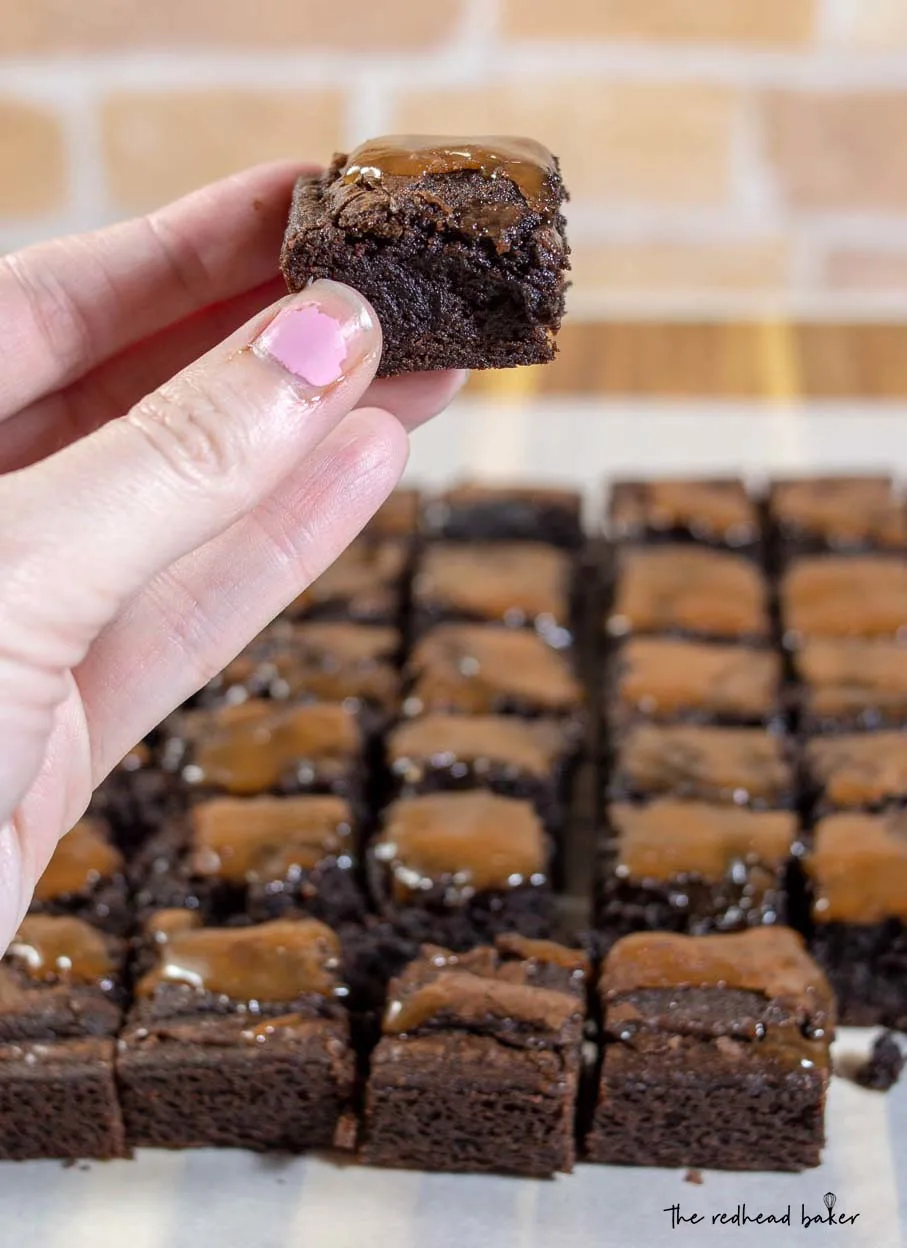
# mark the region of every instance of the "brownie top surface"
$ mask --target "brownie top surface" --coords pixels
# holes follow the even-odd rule
[[[364,534],[369,538],[396,537],[408,537],[416,532],[421,504],[421,493],[417,488],[403,487],[394,491],[379,509],[365,527]]]
[[[401,724],[388,735],[386,746],[388,761],[393,771],[405,778],[414,768],[437,767],[454,767],[458,762],[509,767],[542,779],[550,778],[553,770],[567,749],[563,727],[549,720],[524,721],[512,716],[468,716],[440,713],[433,713]]]
[[[35,898],[42,903],[67,895],[86,892],[102,881],[110,879],[121,873],[124,865],[123,857],[111,842],[104,823],[92,817],[86,817],[79,821],[59,842],[48,865],[35,887]]]
[[[663,799],[641,806],[624,803],[613,804],[609,809],[609,820],[616,836],[614,849],[618,876],[633,880],[663,882],[692,875],[709,882],[719,882],[739,864],[764,867],[773,872],[780,870],[788,859],[797,840],[798,826],[796,817],[790,812],[758,812],[700,802]]]
[[[640,723],[630,728],[623,736],[618,749],[617,774],[619,780],[640,792],[698,791],[719,793],[740,804],[752,800],[771,804],[785,799],[793,783],[792,769],[780,738],[759,728],[723,728],[689,725],[663,725]]]
[[[123,942],[107,935],[80,919],[69,916],[28,915],[24,918],[4,958],[4,969],[14,971],[21,982],[27,982],[32,986],[44,984],[103,987],[117,975],[122,965],[125,949]]]
[[[609,517],[615,535],[624,538],[681,529],[688,530],[692,538],[704,541],[720,541],[732,546],[749,544],[759,537],[758,513],[741,480],[680,480],[665,479],[643,482],[628,481],[615,483],[610,496]]]
[[[907,702],[907,647],[894,642],[878,641],[840,640],[819,638],[805,641],[794,653],[793,658],[796,674],[808,687],[811,704],[817,711],[850,713],[866,704],[872,706],[901,705]]]
[[[792,535],[822,539],[831,544],[849,545],[869,542],[899,548],[907,545],[907,511],[895,498],[892,479],[882,476],[800,479],[776,482],[772,487],[769,499],[770,513],[777,524]]]
[[[414,602],[427,608],[447,608],[489,620],[520,623],[544,616],[565,624],[569,608],[569,585],[572,562],[568,554],[542,543],[518,542],[489,542],[481,544],[436,542],[426,548],[413,584]]]
[[[821,788],[826,801],[838,807],[855,807],[872,804],[887,799],[900,799],[907,796],[907,734],[893,731],[871,733],[845,734],[809,740],[805,747],[805,760],[811,777]]]
[[[738,646],[653,637],[633,637],[624,644],[617,658],[616,691],[619,702],[628,708],[656,718],[668,718],[686,712],[768,717],[777,710],[781,680],[781,657],[775,653]]]
[[[491,505],[521,505],[565,509],[578,516],[581,506],[581,495],[579,491],[536,483],[530,485],[489,483],[465,481],[459,483],[428,500],[428,508],[438,504],[453,508]]]
[[[382,604],[389,590],[396,591],[405,571],[408,556],[406,543],[389,539],[375,540],[361,536],[351,543],[325,572],[299,595],[287,610],[289,614],[303,614],[306,610],[332,603],[355,603],[364,610],[370,606]]]
[[[547,941],[530,941],[514,935],[498,938],[495,947],[484,946],[459,954],[434,946],[424,946],[419,958],[408,965],[390,986],[382,1027],[385,1035],[410,1035],[433,1031],[462,1031],[489,1035],[517,1047],[555,1047],[568,1043],[578,1044],[584,1013],[584,986],[589,970],[584,954]]]
[[[616,591],[606,627],[613,636],[635,632],[684,631],[719,637],[767,637],[769,630],[767,588],[760,570],[746,557],[726,552],[688,546],[625,548],[618,557]]]
[[[352,837],[352,814],[349,804],[340,798],[319,795],[295,797],[216,798],[199,804],[191,810],[191,843],[190,868],[193,874],[239,884],[284,879],[300,871],[311,870],[326,859],[350,852]]]
[[[813,850],[804,863],[813,885],[813,918],[818,923],[837,922],[857,924],[876,924],[891,918],[907,921],[907,812],[901,809],[880,814],[838,813],[819,820],[814,831]]]
[[[503,703],[518,702],[540,713],[565,714],[580,708],[583,698],[582,689],[571,669],[569,660],[531,632],[494,626],[449,624],[437,626],[417,641],[410,656],[409,671],[415,678],[414,688],[405,708],[410,715],[429,710],[451,710],[474,713],[493,713]]]
[[[501,890],[544,881],[548,863],[548,845],[540,820],[530,803],[479,790],[434,794],[402,799],[388,807],[381,832],[372,843],[371,852],[377,861],[387,866],[393,877],[395,895],[406,896],[437,884],[457,889],[463,895],[486,890]]]
[[[879,555],[843,556],[838,554],[795,558],[781,578],[780,590],[783,621],[786,628],[805,637],[832,637],[895,638],[907,627],[907,563],[893,556]]]

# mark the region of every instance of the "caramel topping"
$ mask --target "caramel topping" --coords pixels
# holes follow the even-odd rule
[[[523,1025],[541,1032],[557,1030],[581,1012],[576,998],[556,990],[488,978],[466,971],[440,970],[436,977],[403,997],[390,999],[384,1015],[383,1028],[385,1034],[397,1035],[415,1031],[434,1020],[466,1025],[492,1021],[507,1022],[517,1019]]]
[[[48,865],[35,887],[35,898],[40,901],[50,901],[65,895],[85,892],[102,880],[115,876],[123,867],[123,857],[109,841],[101,824],[96,820],[89,817],[81,820],[60,840]]]
[[[192,809],[192,872],[198,875],[219,877],[227,882],[241,884],[264,880],[284,879],[294,872],[313,869],[328,856],[338,855],[351,838],[351,811],[346,801],[330,796],[305,796],[301,797],[259,797],[247,799],[221,798],[200,804]]]
[[[789,812],[756,812],[701,803],[666,799],[643,806],[616,804],[610,807],[610,819],[617,833],[617,873],[633,880],[666,882],[684,876],[695,875],[710,883],[720,882],[736,864],[757,865],[776,870],[787,861],[797,838],[797,819]]]
[[[439,542],[429,546],[414,582],[414,599],[427,607],[444,606],[481,619],[519,625],[544,617],[565,625],[568,612],[568,587],[571,562],[568,554],[541,543],[483,543],[480,549],[470,543],[456,544]]]
[[[588,974],[589,962],[585,953],[581,950],[570,948],[550,940],[528,938],[516,933],[506,933],[497,936],[495,942],[496,947],[500,953],[513,955],[527,961],[534,961],[560,967],[571,974]]]
[[[907,647],[895,643],[816,639],[805,642],[795,653],[794,659],[799,679],[807,685],[810,709],[817,715],[860,715],[868,712],[907,709]]]
[[[782,613],[786,627],[797,637],[813,638],[818,637],[841,638],[848,637],[896,639],[907,631],[907,564],[891,556],[869,555],[855,557],[826,555],[795,560],[783,577],[781,583]]]
[[[814,886],[813,916],[815,921],[873,924],[894,918],[907,922],[907,811],[895,811],[879,815],[857,814],[836,814],[820,821],[815,829],[815,847],[805,866]]]
[[[435,713],[402,724],[389,734],[387,742],[387,758],[392,770],[406,781],[416,782],[429,766],[452,767],[460,761],[483,771],[492,765],[508,766],[541,778],[548,778],[565,751],[564,734],[558,725],[545,721],[526,721],[506,716],[469,716]]]
[[[418,526],[420,495],[418,489],[402,487],[394,491],[369,522],[364,532],[371,537],[407,537],[415,533]]]
[[[612,522],[620,535],[637,533],[645,530],[666,531],[683,527],[700,540],[723,540],[735,545],[754,540],[758,533],[758,520],[755,508],[740,481],[671,480],[667,479],[638,483],[618,483],[614,490],[611,512]]]
[[[806,761],[812,773],[823,788],[826,800],[836,807],[857,807],[881,802],[887,799],[907,797],[907,735],[897,732],[878,732],[870,734],[858,734],[813,739],[806,744]]]
[[[638,637],[628,641],[621,652],[617,693],[624,705],[653,718],[667,718],[687,712],[708,711],[716,714],[758,718],[770,715],[777,707],[781,678],[781,660],[777,654],[734,646],[652,637]]]
[[[438,502],[452,506],[505,502],[511,502],[560,506],[579,513],[581,503],[580,496],[577,491],[541,485],[497,484],[499,483],[465,481],[447,490],[433,499],[431,505]]]
[[[322,575],[297,597],[287,610],[288,616],[301,615],[313,608],[334,602],[351,603],[358,614],[367,614],[389,605],[392,609],[396,600],[388,600],[388,591],[395,591],[405,571],[407,555],[404,543],[387,540],[377,542],[367,539],[356,539]]]
[[[781,799],[792,784],[792,776],[778,739],[762,729],[730,729],[694,726],[666,726],[641,723],[625,734],[620,748],[619,765],[636,791],[651,793],[702,792],[741,804],[749,800],[773,803]]]
[[[174,907],[156,910],[147,916],[143,924],[143,931],[161,945],[172,939],[175,934],[202,927],[202,917],[197,911]]]
[[[377,860],[389,865],[398,901],[435,884],[445,883],[465,897],[477,892],[540,882],[547,868],[547,843],[539,820],[530,804],[479,790],[436,794],[401,800],[388,809],[383,830],[373,843],[372,852]]]
[[[608,630],[615,636],[635,632],[683,631],[718,637],[767,637],[769,630],[766,586],[760,571],[744,557],[720,551],[683,546],[629,549],[624,552],[620,563],[614,607],[607,621]]]
[[[336,969],[339,964],[340,944],[334,931],[314,919],[281,919],[251,927],[231,929],[206,928],[177,932],[161,946],[158,965],[140,980],[136,989],[138,996],[151,996],[164,984],[180,984],[245,1003],[253,1000],[272,1003],[290,1002],[304,995],[332,996],[338,986]]]
[[[117,971],[118,965],[109,943],[99,931],[83,921],[69,916],[30,915],[25,918],[7,952],[6,959],[31,978],[40,981],[61,981],[87,985],[100,985]]]
[[[896,502],[891,479],[884,477],[847,478],[843,477],[777,482],[771,491],[771,508],[776,519],[784,527],[826,540],[830,544],[851,545],[867,542],[898,548],[907,545],[907,512]]]

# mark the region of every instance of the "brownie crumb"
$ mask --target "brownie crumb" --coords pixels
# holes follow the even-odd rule
[[[905,1057],[898,1042],[891,1031],[885,1031],[874,1042],[870,1057],[856,1072],[854,1077],[859,1086],[886,1093],[898,1082],[905,1064]]]
[[[701,1170],[694,1168],[692,1168],[687,1170],[684,1176],[684,1181],[696,1185],[702,1185],[704,1181],[703,1175]]]

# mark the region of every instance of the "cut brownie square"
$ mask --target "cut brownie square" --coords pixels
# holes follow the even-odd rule
[[[572,602],[575,565],[570,554],[540,543],[486,543],[482,545],[438,542],[427,546],[413,581],[413,607],[417,632],[441,621],[466,621],[532,628],[549,643],[560,650],[572,642]]]
[[[493,938],[496,933],[510,930],[534,937],[548,936],[553,918],[553,899],[549,880],[552,846],[531,803],[482,791],[439,793],[398,800],[385,811],[381,829],[366,852],[370,885],[377,908],[405,936],[417,942],[432,941],[460,950]]]
[[[781,690],[782,665],[780,656],[772,651],[720,643],[709,643],[658,637],[631,637],[615,652],[607,696],[612,726],[618,730],[638,717],[664,722],[777,726],[783,722]]]
[[[167,908],[197,909],[207,923],[226,923],[241,916],[262,919],[289,913],[307,913],[334,925],[362,918],[364,900],[355,878],[356,855],[353,812],[347,800],[329,795],[212,799],[199,802],[149,840],[132,865],[136,908],[140,913]]]
[[[809,740],[804,747],[803,756],[807,787],[812,800],[823,813],[840,809],[876,810],[888,805],[901,805],[907,802],[907,734],[895,730],[875,733],[844,734]]]
[[[373,540],[362,536],[350,544],[327,570],[310,585],[285,609],[284,616],[296,620],[308,619],[341,620],[366,624],[397,624],[402,613],[409,560],[409,544],[400,540]]]
[[[759,513],[740,479],[661,479],[645,481],[618,481],[611,488],[608,512],[608,530],[616,540],[634,542],[670,542],[693,543],[751,553],[758,551],[760,539]]]
[[[876,555],[851,556],[821,555],[794,559],[782,576],[779,593],[785,645],[792,647],[814,638],[857,638],[865,640],[907,640],[907,561],[894,556]]]
[[[30,909],[31,913],[73,915],[114,934],[125,935],[131,922],[131,915],[123,855],[113,843],[108,825],[96,816],[85,816],[59,842],[48,865],[36,886]]]
[[[900,810],[879,814],[839,813],[820,820],[814,830],[812,851],[804,863],[812,891],[812,950],[834,986],[842,1022],[859,1026],[881,1024],[907,1031],[907,812]]]
[[[152,963],[136,984],[136,999],[119,1042],[117,1071],[127,1137],[132,1145],[171,1148],[225,1146],[296,1152],[350,1141],[354,1065],[346,1015],[340,1001],[345,990],[339,979],[340,942],[332,930],[314,919],[284,919],[246,928],[198,928],[171,922],[154,933]]]
[[[690,725],[664,725],[640,723],[633,726],[617,741],[610,793],[615,800],[640,800],[662,795],[757,808],[793,807],[795,800],[795,777],[788,744],[783,737],[758,728],[721,728]]]
[[[793,856],[802,852],[797,817],[789,811],[756,811],[667,798],[642,806],[620,803],[609,806],[606,816],[609,837],[600,861],[595,916],[596,927],[613,937],[639,930],[672,930],[696,935],[787,922],[786,881]]]
[[[893,642],[816,639],[806,641],[793,652],[792,659],[796,675],[801,684],[799,691],[800,728],[807,733],[878,729],[907,726],[907,647]]]
[[[808,955],[801,937],[786,927],[764,927],[733,934],[690,936],[667,933],[636,933],[614,944],[602,969],[599,985],[604,1031],[604,1053],[592,1125],[586,1137],[586,1158],[592,1162],[733,1170],[799,1170],[819,1164],[824,1138],[824,1107],[830,1072],[829,1050],[835,1022],[834,998],[823,973]]]
[[[460,541],[528,541],[575,549],[582,545],[581,494],[577,491],[537,485],[496,484],[467,481],[428,499],[422,513],[423,530],[429,537]]]
[[[556,157],[532,139],[504,137],[385,136],[365,143],[348,155],[337,155],[326,172],[302,175],[296,185],[280,263],[291,292],[328,277],[361,290],[376,311],[384,334],[379,376],[446,368],[496,368],[550,361],[555,354],[555,336],[562,318],[568,253],[561,206],[566,197]]]
[[[773,484],[769,496],[769,516],[782,557],[827,552],[862,553],[870,551],[907,550],[907,512],[902,501],[896,498],[891,478],[884,476],[824,477],[779,481]]]
[[[115,1038],[120,1023],[123,998],[122,975],[126,952],[125,943],[74,917],[30,914],[23,921],[0,966],[0,1159],[75,1158],[109,1159],[127,1154],[114,1077]]]
[[[626,547],[618,553],[613,601],[606,617],[606,628],[613,637],[632,633],[668,633],[714,640],[765,641],[770,637],[770,624],[767,582],[754,562],[738,554],[690,546]]]
[[[434,711],[462,714],[514,714],[529,717],[543,716],[566,720],[579,731],[584,705],[584,693],[566,654],[554,650],[534,633],[497,626],[461,625],[452,624],[435,627],[417,641],[412,649],[405,672],[408,687],[403,710],[408,717]]]
[[[495,945],[459,954],[429,944],[391,985],[379,1044],[372,1055],[364,1115],[363,1159],[368,1163],[426,1170],[483,1171],[542,1176],[572,1169],[574,1157],[574,1116],[579,1081],[588,966],[583,953],[546,941],[534,941],[511,935],[498,937]]]
[[[363,535],[369,538],[413,538],[418,530],[421,505],[421,492],[415,487],[400,487],[393,492],[368,523],[363,531]]]

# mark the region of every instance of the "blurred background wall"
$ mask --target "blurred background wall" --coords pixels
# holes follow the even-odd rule
[[[254,0],[0,0],[0,249],[146,208],[237,167],[278,155],[319,160],[371,133],[400,130],[531,133],[560,153],[573,198],[570,211],[575,257],[573,316],[739,314],[773,308],[809,315],[907,315],[907,0]]]

